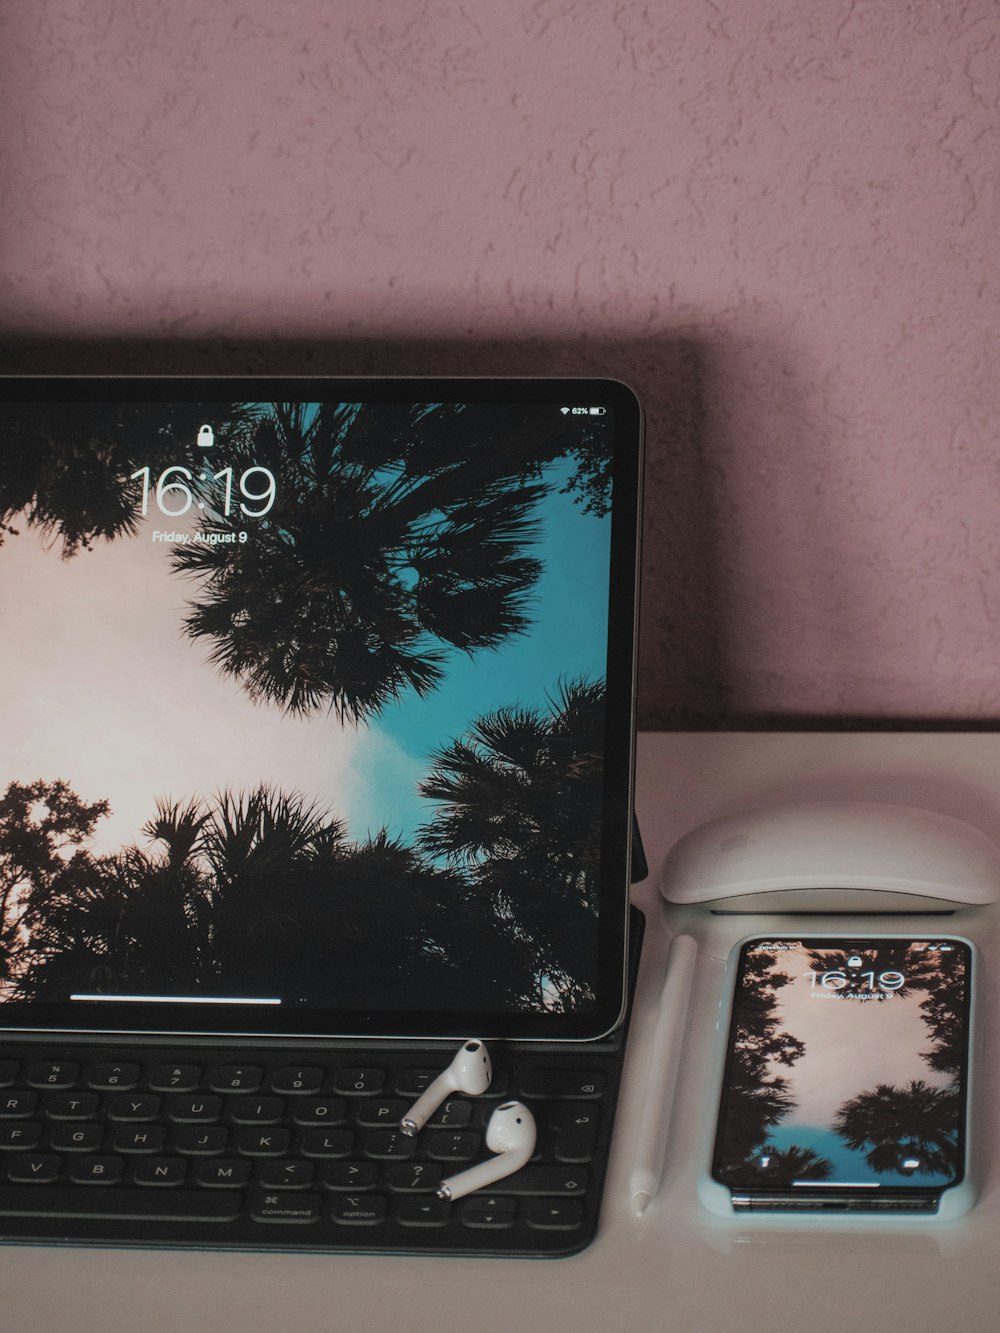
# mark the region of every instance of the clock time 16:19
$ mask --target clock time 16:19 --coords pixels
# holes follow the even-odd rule
[[[194,475],[189,468],[175,465],[167,468],[153,479],[151,467],[144,467],[133,473],[129,479],[142,481],[141,513],[144,518],[148,513],[151,494],[157,509],[164,516],[178,518],[186,514],[195,502],[195,496],[190,484]],[[239,494],[238,508],[243,515],[252,518],[264,517],[270,510],[276,499],[276,481],[273,473],[263,466],[252,466],[239,474],[237,485]],[[203,472],[200,480],[218,483],[223,491],[221,513],[228,518],[233,510],[235,473],[231,466],[214,473]]]

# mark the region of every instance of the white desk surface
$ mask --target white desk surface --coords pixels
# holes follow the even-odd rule
[[[775,917],[710,918],[663,908],[656,888],[664,855],[676,837],[707,819],[781,797],[884,800],[936,809],[993,831],[1000,829],[1000,734],[887,734],[689,733],[640,736],[637,805],[651,876],[633,895],[647,913],[647,932],[601,1227],[594,1245],[575,1258],[538,1261],[277,1255],[0,1247],[0,1328],[5,1333],[193,1333],[260,1333],[264,1330],[393,1333],[595,1332],[746,1333],[921,1333],[932,1330],[991,1333],[1000,1325],[1000,1191],[994,1166],[997,1115],[993,1108],[1000,1039],[995,1028],[997,976],[986,973],[986,1108],[980,1136],[985,1165],[979,1201],[966,1217],[950,1224],[914,1222],[718,1220],[703,1211],[694,1192],[715,1110],[708,1070],[717,1036],[714,1027],[724,958],[732,942],[746,934],[782,928]],[[669,938],[682,929],[697,936],[700,949],[661,1191],[642,1218],[633,1218],[629,1193],[632,1147],[641,1112],[645,1065]],[[995,909],[956,913],[947,928],[975,939],[989,969],[997,956]],[[908,918],[866,919],[870,929],[904,927]],[[810,922],[818,930],[837,926],[821,917]]]

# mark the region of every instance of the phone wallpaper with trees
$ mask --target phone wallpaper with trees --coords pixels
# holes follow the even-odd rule
[[[320,1010],[584,1011],[593,1002],[597,960],[610,534],[610,427],[602,420],[567,418],[549,404],[77,403],[6,405],[0,465],[0,608],[5,660],[0,761],[0,1000],[61,1003],[77,995],[248,998]]]
[[[932,941],[888,941],[848,950],[807,942],[779,950],[761,946],[747,950],[740,985],[716,1146],[714,1176],[735,1188],[783,1189],[800,1182],[891,1186],[942,1186],[956,1182],[960,1167],[960,1140],[966,1055],[967,955],[961,943],[937,948]]]

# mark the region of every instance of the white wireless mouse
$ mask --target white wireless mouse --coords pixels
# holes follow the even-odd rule
[[[666,900],[679,905],[699,905],[721,913],[762,912],[939,912],[996,902],[1000,885],[1000,848],[987,834],[959,820],[931,811],[896,805],[865,802],[829,802],[781,805],[717,819],[686,834],[669,851],[660,888]]]

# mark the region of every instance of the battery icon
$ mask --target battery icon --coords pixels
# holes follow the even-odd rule
[[[599,406],[589,408],[589,415],[606,415],[606,408]]]

